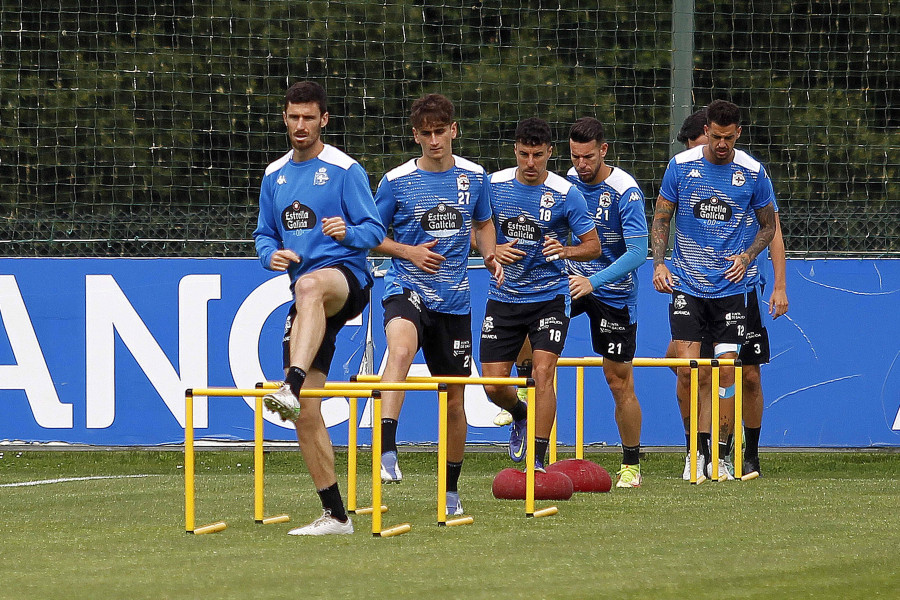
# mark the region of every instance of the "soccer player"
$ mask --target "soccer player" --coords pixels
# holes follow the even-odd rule
[[[321,140],[322,129],[328,124],[327,97],[322,86],[309,81],[292,84],[285,96],[283,117],[292,149],[267,167],[261,186],[258,225],[254,232],[257,254],[265,268],[289,273],[293,301],[288,314],[283,341],[285,381],[281,388],[263,397],[266,407],[295,424],[299,446],[322,503],[323,515],[308,525],[288,531],[290,535],[352,534],[352,521],[348,518],[335,476],[333,448],[320,410],[320,398],[297,398],[302,387],[322,388],[326,380],[339,330],[366,307],[373,281],[366,262],[367,251],[381,243],[385,235],[364,170],[353,158]]]
[[[453,140],[459,135],[452,102],[440,94],[429,94],[413,102],[410,119],[414,139],[421,149],[421,155],[388,172],[380,182],[374,197],[383,223],[393,226],[393,238],[387,238],[375,249],[393,257],[385,277],[384,318],[388,355],[381,381],[404,381],[418,349],[422,348],[429,371],[436,376],[471,376],[472,340],[470,295],[467,268],[471,234],[498,284],[502,283],[503,268],[494,258],[496,237],[492,221],[487,175],[482,167],[452,153]],[[464,514],[457,487],[462,466],[467,427],[464,405],[464,385],[450,385],[448,389],[448,442],[446,510],[448,515]],[[399,482],[402,477],[397,455],[396,432],[405,393],[384,391],[383,397],[381,476],[384,482]]]
[[[734,146],[741,134],[740,109],[731,102],[716,100],[707,107],[707,144],[679,153],[668,164],[657,201],[652,229],[651,244],[654,262],[653,285],[658,292],[673,294],[668,316],[678,358],[696,358],[700,356],[700,343],[705,337],[712,341],[716,358],[736,359],[745,339],[747,324],[747,270],[759,254],[772,240],[775,230],[774,191],[764,165]],[[720,441],[726,442],[734,427],[734,368],[722,368],[719,394],[722,405],[721,415],[725,426],[720,429]],[[710,412],[708,404],[701,395],[701,414],[700,451],[707,466],[707,476],[711,478],[710,451]],[[671,272],[664,262],[672,216],[676,214],[676,233]],[[689,369],[681,368],[678,372],[678,390],[689,389]],[[751,213],[755,215],[760,227],[752,239],[748,239],[747,228]],[[701,372],[701,387],[709,385],[708,377]]]
[[[556,399],[553,382],[557,359],[564,346],[570,315],[570,300],[564,259],[580,261],[593,260],[601,254],[600,242],[593,222],[588,214],[584,197],[575,185],[546,169],[552,150],[552,134],[547,121],[528,117],[516,127],[514,148],[517,166],[493,173],[490,177],[491,202],[497,237],[496,258],[504,267],[505,280],[502,286],[492,280],[481,335],[480,357],[484,377],[507,377],[527,336],[533,349],[533,375],[536,399],[535,413],[536,469],[542,471],[550,433],[556,412]],[[518,398],[514,386],[485,385],[485,390],[491,401],[510,412],[514,420],[511,428],[509,454],[516,463],[525,458],[526,404]],[[570,234],[579,239],[578,243],[566,245]]]
[[[765,288],[767,282],[762,264],[766,262],[758,257],[748,269],[748,318],[746,338],[747,343],[742,346],[739,356],[743,367],[743,397],[746,447],[744,451],[745,473],[759,472],[758,444],[764,403],[762,390],[760,365],[768,363],[770,358],[768,332],[762,320],[758,297]],[[771,257],[775,281],[769,301],[769,313],[775,320],[788,311],[785,270],[785,247],[782,234],[777,204],[774,200],[776,232],[768,248]],[[706,133],[707,111],[705,107],[686,117],[676,139],[689,149],[709,142]],[[678,395],[679,405],[685,433],[686,445],[689,449],[689,423],[690,409],[689,390],[681,390]],[[733,478],[733,468],[728,459],[732,438],[720,448],[721,462],[718,475]],[[701,343],[701,358],[713,358],[712,346],[707,339]],[[751,240],[755,235],[758,225],[754,215],[746,231]],[[690,479],[690,458],[686,455],[682,476],[685,481]],[[670,342],[666,356],[675,357],[674,342]],[[709,389],[703,388],[701,394],[710,394]]]
[[[636,351],[637,311],[637,270],[647,258],[648,244],[648,230],[644,207],[644,195],[633,177],[621,169],[608,164],[605,160],[609,147],[605,139],[603,126],[596,118],[584,117],[576,121],[570,129],[569,142],[572,165],[566,177],[584,194],[602,243],[602,254],[598,259],[585,262],[567,261],[573,318],[585,312],[589,317],[593,351],[604,357],[603,370],[615,403],[615,417],[622,444],[623,457],[616,484],[618,488],[639,487],[642,480],[640,464],[641,407],[635,394],[632,361]]]

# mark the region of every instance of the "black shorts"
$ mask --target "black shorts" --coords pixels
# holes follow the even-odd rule
[[[676,290],[672,295],[669,311],[671,334],[674,340],[701,342],[705,339],[718,343],[743,344],[746,335],[747,317],[746,296],[741,294],[719,298],[700,298]]]
[[[747,304],[747,325],[745,339],[738,357],[744,365],[756,365],[767,364],[770,360],[770,349],[768,333],[762,321],[760,306],[756,290],[755,289],[748,293]],[[705,338],[701,343],[701,358],[714,358],[714,351],[712,342]]]
[[[416,327],[418,338],[418,345],[422,350],[428,369],[433,376],[471,376],[472,343],[471,314],[455,314],[436,312],[425,307],[420,296],[414,291],[404,289],[402,294],[393,295],[383,300],[385,330],[390,321],[399,318],[409,321]]]
[[[338,333],[348,321],[359,315],[369,302],[371,286],[361,287],[357,278],[348,268],[342,265],[335,265],[327,268],[336,269],[343,274],[348,284],[348,297],[343,307],[334,315],[326,319],[326,327],[324,337],[319,349],[312,363],[311,368],[319,370],[327,375],[336,349],[336,338]],[[293,322],[296,315],[296,303],[292,302],[286,321],[283,339],[283,363],[286,370],[290,365],[290,335]]]
[[[572,317],[585,313],[589,316],[592,346],[595,353],[615,362],[630,362],[634,357],[636,349],[636,339],[637,323],[631,323],[631,315],[628,307],[616,308],[605,303],[593,294],[589,294],[572,302]]]
[[[763,324],[760,306],[755,288],[748,294],[747,305],[747,325],[745,339],[740,352],[739,357],[743,365],[756,365],[767,364],[770,359],[770,350],[769,339],[767,330]]]
[[[541,350],[560,355],[564,347],[569,323],[567,296],[559,295],[552,300],[529,303],[508,303],[488,300],[481,334],[480,361],[486,363],[515,361],[527,336],[531,343],[533,350]]]

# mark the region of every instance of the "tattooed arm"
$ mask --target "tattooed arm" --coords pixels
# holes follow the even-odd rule
[[[725,278],[734,283],[741,281],[746,273],[747,267],[758,255],[764,249],[771,243],[775,233],[775,214],[773,205],[771,203],[762,208],[754,211],[760,226],[756,236],[748,249],[744,253],[727,257],[734,262],[724,273]]]
[[[650,234],[651,247],[654,265],[653,284],[655,289],[662,293],[672,293],[672,275],[665,263],[665,257],[669,236],[672,217],[676,208],[676,204],[658,196]]]

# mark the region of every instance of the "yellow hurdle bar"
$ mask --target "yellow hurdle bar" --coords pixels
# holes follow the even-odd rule
[[[271,389],[258,384],[256,389],[224,388],[197,388],[187,389],[185,393],[185,533],[200,534],[223,531],[227,525],[222,521],[199,527],[195,525],[196,500],[195,479],[195,436],[193,416],[193,398],[197,396],[214,397],[255,397],[254,414],[254,521],[261,524],[283,523],[290,520],[289,515],[280,515],[264,517],[264,493],[263,482],[264,478],[263,429],[262,397]],[[334,390],[310,389],[301,391],[300,397],[329,397],[334,395],[364,397],[369,397],[370,393],[356,389]]]

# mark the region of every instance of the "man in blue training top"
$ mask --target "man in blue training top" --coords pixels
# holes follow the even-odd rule
[[[576,121],[570,129],[569,144],[573,166],[566,177],[577,186],[584,196],[601,240],[602,254],[598,259],[584,262],[567,261],[573,317],[585,313],[589,316],[593,351],[604,357],[603,370],[615,403],[615,417],[622,445],[623,457],[616,484],[618,488],[639,487],[642,480],[640,465],[641,407],[635,394],[632,362],[636,349],[637,313],[637,270],[647,258],[648,234],[643,193],[631,174],[604,162],[609,148],[602,125],[596,118],[584,117]]]
[[[418,348],[422,349],[430,373],[435,376],[471,376],[472,341],[470,295],[467,271],[471,231],[487,266],[498,282],[502,282],[502,267],[494,260],[495,242],[486,172],[479,165],[453,154],[452,145],[458,131],[452,102],[440,94],[429,94],[414,101],[411,110],[412,133],[422,155],[389,171],[379,183],[375,199],[382,221],[393,226],[393,238],[386,238],[376,249],[393,257],[385,277],[384,318],[388,355],[381,381],[405,381]],[[446,510],[448,515],[463,514],[458,488],[466,438],[467,424],[464,406],[464,385],[450,385],[448,389],[448,438]],[[381,476],[384,482],[399,482],[402,478],[397,455],[396,432],[405,393],[384,391],[383,396]]]
[[[663,178],[652,227],[651,244],[654,262],[653,285],[658,292],[673,294],[669,312],[672,337],[678,358],[698,358],[702,339],[708,338],[713,344],[716,358],[736,359],[745,340],[747,321],[747,269],[773,238],[775,231],[774,190],[763,165],[742,150],[734,149],[741,132],[740,109],[731,102],[716,100],[707,107],[707,143],[678,154],[669,163]],[[719,395],[722,402],[720,441],[726,442],[734,427],[734,369],[722,368]],[[712,476],[710,461],[710,409],[701,406],[700,447],[708,477]],[[676,216],[676,234],[671,272],[664,261],[672,217]],[[760,227],[752,240],[747,240],[748,214],[751,210],[755,215]],[[689,369],[679,368],[679,389],[688,389]],[[709,385],[709,381],[701,381],[701,388]]]
[[[329,122],[325,89],[313,82],[298,82],[286,92],[283,115],[292,150],[267,167],[260,189],[260,211],[254,237],[258,256],[266,269],[288,272],[294,301],[289,311],[283,339],[285,382],[280,389],[263,397],[266,406],[286,421],[294,421],[300,449],[322,502],[323,515],[309,525],[291,530],[290,535],[352,534],[353,528],[345,510],[335,474],[333,449],[320,409],[322,399],[297,397],[305,382],[314,389],[324,386],[335,350],[336,335],[348,320],[360,314],[368,302],[373,281],[366,262],[367,251],[381,243],[386,231],[380,220],[364,169],[346,154],[321,140],[321,131]]]
[[[584,197],[575,185],[546,169],[552,150],[552,134],[547,121],[529,117],[518,124],[515,134],[516,167],[495,172],[490,177],[491,204],[497,233],[496,259],[505,267],[503,286],[492,280],[481,335],[480,357],[485,377],[507,377],[527,336],[533,349],[532,375],[535,381],[536,404],[535,409],[536,469],[542,471],[556,409],[556,398],[553,383],[557,360],[564,346],[570,317],[570,299],[564,259],[583,261],[597,259],[601,250],[595,225],[588,214]],[[528,409],[511,386],[488,385],[484,388],[491,401],[510,412],[513,418],[510,437],[509,455],[517,463],[525,457],[525,435]],[[566,246],[570,233],[580,242]]]

